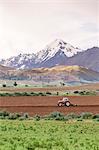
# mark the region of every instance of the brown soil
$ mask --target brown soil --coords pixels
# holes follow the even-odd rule
[[[74,104],[77,104],[77,106],[66,108],[68,107],[58,107],[57,104],[58,100],[62,98],[63,97],[57,96],[31,96],[29,97],[0,97],[0,109],[3,109],[12,112],[23,112],[21,113],[27,112],[31,115],[39,114],[40,115],[45,115],[50,113],[54,111],[58,111],[66,114],[69,113],[73,112],[77,113],[86,112],[99,113],[99,96],[69,96],[69,100]]]

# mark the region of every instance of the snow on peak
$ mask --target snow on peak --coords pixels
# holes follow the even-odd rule
[[[35,54],[34,53],[30,54],[20,54],[16,56],[10,57],[9,59],[3,60],[2,60],[0,64],[11,67],[20,68],[22,69],[27,68],[31,68],[41,66],[39,65],[43,63],[42,62],[49,60],[49,59],[55,57],[53,56],[58,55],[60,60],[63,56],[70,57],[71,57],[75,55],[75,53],[76,55],[78,51],[79,52],[83,51],[79,49],[74,47],[68,43],[67,43],[60,39],[56,39],[56,40],[47,45],[44,49],[40,51]]]
[[[60,51],[64,53],[67,57],[71,57],[75,55],[76,53],[77,55],[77,52],[83,51],[77,48],[74,48],[73,46],[68,43],[64,42],[63,40],[57,39],[56,40],[45,47],[46,48],[37,53],[38,61],[42,60],[41,61],[47,60],[54,56],[55,56],[56,53]]]
[[[23,64],[27,64],[31,62],[31,63],[35,61],[35,54],[20,54],[17,56],[10,57],[10,58],[5,60],[2,64],[2,65],[16,67],[14,68],[18,68],[18,67],[23,69],[24,67],[25,69],[25,65]]]

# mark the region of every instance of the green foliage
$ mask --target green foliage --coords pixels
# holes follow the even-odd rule
[[[46,94],[42,92],[40,92],[36,95],[39,96],[46,96]]]
[[[62,114],[63,113],[56,111],[58,112],[53,112],[48,115],[44,116],[42,116],[42,117],[38,115],[38,114],[34,116],[35,121],[36,120],[38,121],[42,119],[47,120],[59,120],[66,121],[70,120],[77,119],[77,121],[80,121],[84,119],[99,119],[99,114],[93,114],[89,112],[84,112],[80,114],[79,115],[74,113],[70,113],[66,115]],[[30,117],[28,113],[21,114],[17,113],[10,113],[4,110],[2,111],[0,111],[0,119],[8,119],[13,120],[17,119],[22,120],[27,120],[25,119],[31,120],[31,118],[33,119],[33,117],[32,117]]]
[[[78,118],[77,121],[83,121],[83,119],[82,118]]]
[[[26,84],[25,87],[29,87],[30,86]]]
[[[98,150],[99,148],[99,123],[97,122],[86,123],[84,122],[69,122],[71,123],[60,121],[35,121],[31,120],[15,121],[16,120],[12,121],[3,120],[1,121],[0,122],[0,150]]]
[[[5,117],[4,116],[0,116],[0,119],[5,119]]]
[[[96,118],[96,121],[99,122],[99,118]]]
[[[3,110],[1,111],[0,112],[0,116],[7,117],[5,116],[9,116],[9,112],[8,112],[4,110]]]
[[[6,118],[13,120],[17,119],[18,118],[16,114],[14,113],[10,113],[8,117]]]
[[[84,113],[80,113],[82,114],[80,115],[82,119],[92,119],[93,118],[93,114],[89,112],[82,112]]]
[[[20,121],[25,120],[26,120],[26,117],[22,116],[21,116],[18,118]]]
[[[75,91],[72,93],[79,95],[96,95],[96,92],[94,91]]]
[[[57,92],[56,95],[59,95],[59,92]]]
[[[64,120],[64,114],[63,114],[59,112],[53,112],[49,114],[48,117],[49,119],[60,120]]]
[[[27,119],[28,117],[29,119],[29,117],[28,113],[24,113],[23,116],[23,117]]]
[[[37,121],[39,121],[41,119],[40,115],[35,115],[34,119]]]
[[[96,95],[96,92],[94,91],[81,91],[67,92],[59,92],[61,93],[57,92],[52,92],[46,91],[48,92],[15,92],[11,93],[10,92],[8,93],[7,93],[3,92],[5,93],[0,93],[0,96],[52,96],[59,95],[63,96],[72,95],[73,93],[79,95],[83,95],[81,96],[86,95],[92,95],[92,96]]]
[[[0,93],[0,96],[5,96],[3,97],[8,96],[9,96],[10,92],[9,94],[7,93]]]
[[[82,95],[96,95],[96,92],[94,91],[80,91],[79,94]]]
[[[46,93],[40,92],[35,93],[37,92],[16,92],[14,93],[0,93],[0,96],[46,96]]]
[[[77,114],[73,113],[70,113],[66,115],[68,119],[75,119],[81,117]]]
[[[47,95],[52,95],[52,93],[50,92],[46,92]]]
[[[94,114],[96,115],[93,115],[92,119],[99,119],[99,114]]]
[[[19,121],[29,119],[29,114],[27,113],[23,113],[25,114],[19,115],[17,119],[21,120]]]

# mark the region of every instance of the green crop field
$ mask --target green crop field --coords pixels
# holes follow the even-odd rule
[[[97,122],[92,121],[88,122],[77,122],[53,121],[47,121],[43,120],[39,121],[28,120],[20,121],[16,120],[12,121],[8,120],[0,120],[0,150],[99,150],[99,123]]]
[[[22,121],[14,120],[16,121],[5,120],[1,120],[0,123],[0,150],[99,150],[99,123],[97,122],[73,122],[53,121],[47,121],[41,120],[43,121],[38,121],[28,120]]]

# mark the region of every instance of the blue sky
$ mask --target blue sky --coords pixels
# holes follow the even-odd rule
[[[86,49],[91,47],[94,46],[99,46],[98,40],[99,32],[99,1],[97,0],[0,0],[0,51],[1,53],[0,58],[5,58],[22,53],[30,53],[34,52],[35,53],[40,50],[42,49],[48,44],[56,39],[61,39],[71,44],[76,47],[78,47],[82,49]]]

